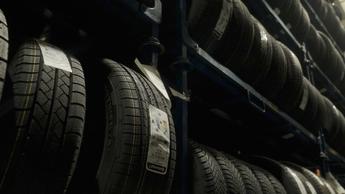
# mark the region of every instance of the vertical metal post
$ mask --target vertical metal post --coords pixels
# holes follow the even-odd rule
[[[178,187],[178,194],[189,194],[188,183],[189,178],[188,177],[189,173],[188,164],[189,163],[188,158],[188,102],[182,99],[176,98],[174,106],[174,114],[176,131],[177,147],[177,152],[178,174],[177,172],[178,177],[176,177],[178,181],[177,183]],[[179,91],[182,91],[182,93],[186,94],[188,86],[187,85],[187,72],[184,67],[180,67],[177,73],[176,85]],[[175,64],[178,65],[180,64]]]
[[[324,135],[322,127],[319,131],[319,135],[318,139],[320,148],[320,154],[321,164],[322,166],[321,173],[323,176],[327,173],[329,172],[328,157],[326,151],[326,144]]]

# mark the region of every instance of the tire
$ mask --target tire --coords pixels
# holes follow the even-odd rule
[[[273,100],[283,88],[285,84],[287,76],[287,63],[284,52],[283,51],[279,44],[275,39],[270,36],[268,36],[268,42],[271,43],[272,51],[272,56],[270,68],[265,79],[264,79],[256,84],[256,89],[266,97],[271,100]]]
[[[309,170],[296,164],[290,163],[285,163],[285,164],[299,172],[303,174],[305,178],[309,181],[314,188],[317,194],[328,194],[328,193],[320,178],[312,172]]]
[[[8,54],[9,40],[7,24],[6,19],[3,12],[0,9],[0,100],[1,100],[4,84],[6,74],[6,70],[8,61]]]
[[[218,48],[222,40],[222,38],[228,24],[231,20],[233,13],[233,0],[218,0],[214,1],[206,0],[191,0],[191,5],[189,11],[188,24],[189,32],[192,38],[199,44],[201,48],[213,55],[215,50]]]
[[[288,12],[288,11],[292,5],[292,1],[294,0],[278,1],[280,0],[269,0],[268,2],[272,8],[276,11],[277,15],[279,15],[281,17],[287,14]]]
[[[233,0],[233,15],[230,22],[228,24],[223,37],[222,43],[219,48],[215,52],[215,59],[219,61],[222,64],[226,66],[235,73],[239,73],[241,69],[241,66],[247,59],[249,52],[253,43],[254,35],[254,24],[251,16],[246,6],[242,2],[241,0]]]
[[[307,194],[318,194],[315,189],[313,185],[309,182],[303,174],[296,170],[292,170],[295,172],[293,173],[296,173],[299,179],[300,179],[304,186],[306,190]]]
[[[120,64],[110,60],[104,60],[103,62],[108,67],[109,71],[105,85],[106,129],[102,156],[96,178],[100,193],[106,194],[121,193],[148,193],[152,194],[157,193],[169,193],[172,183],[174,175],[176,159],[176,146],[175,131],[169,105],[154,86],[146,79],[142,76]],[[170,137],[166,137],[170,143],[167,155],[160,155],[166,158],[161,166],[158,170],[163,169],[158,173],[148,170],[147,162],[150,158],[148,157],[150,146],[151,137],[150,130],[150,107],[155,107],[166,113],[168,118],[168,125],[170,132]],[[164,142],[164,144],[160,143],[163,147],[168,142]]]
[[[272,55],[273,51],[272,46],[272,39],[264,27],[258,21],[254,20],[254,37],[252,47],[250,51],[247,59],[245,63],[242,67],[242,76],[244,80],[248,83],[256,87],[258,83],[262,82],[266,77],[270,69],[272,61]]]
[[[253,17],[250,13],[245,4],[240,0],[234,0],[234,16],[233,20],[237,20],[242,26],[241,30],[241,34],[237,34],[236,37],[240,37],[239,39],[239,43],[238,47],[234,48],[231,53],[225,53],[222,51],[224,55],[228,55],[224,64],[231,69],[246,81],[247,81],[244,76],[247,72],[247,69],[245,67],[246,63],[249,58],[248,57],[252,49],[253,45],[255,32],[254,31],[254,22]],[[237,26],[229,26],[233,28]]]
[[[17,119],[16,124],[16,130],[17,136],[12,146],[5,168],[1,170],[2,188],[8,193],[65,193],[68,187],[76,165],[81,144],[84,126],[85,108],[85,85],[83,71],[79,62],[75,59],[67,55],[68,61],[72,71],[70,72],[52,67],[44,64],[44,59],[41,51],[39,45],[43,45],[47,46],[48,44],[36,41],[29,41],[21,46],[19,50],[14,57],[10,67],[10,76],[13,82],[13,87],[15,110]]]
[[[270,181],[263,171],[263,170],[253,166],[251,169],[256,178],[260,184],[261,189],[263,194],[274,194],[276,193],[274,188]]]
[[[192,168],[193,170],[191,182],[192,182],[192,192],[190,193],[197,194],[223,194],[227,193],[227,189],[225,180],[222,173],[221,168],[218,164],[215,158],[210,153],[194,142],[190,142],[190,145],[192,157]]]
[[[321,182],[324,184],[324,188],[325,187],[327,192],[325,193],[332,194],[336,194],[335,190],[324,178],[320,177]]]
[[[281,182],[284,187],[286,191],[286,193],[301,194],[307,193],[303,184],[297,176],[291,169],[284,165],[283,164],[271,159],[264,157],[253,157],[249,159],[251,163],[260,167],[266,170],[271,173]]]
[[[281,44],[283,50],[285,54],[287,63],[288,64],[287,71],[287,76],[286,81],[283,88],[274,101],[280,107],[284,110],[289,113],[294,110],[295,110],[298,105],[298,101],[299,103],[303,92],[303,75],[302,71],[301,66],[298,59],[285,45]]]
[[[318,99],[317,97],[319,92],[308,80],[304,79],[304,81],[306,84],[306,89],[308,92],[308,99],[307,104],[302,117],[301,119],[301,123],[310,131],[315,134],[317,134],[318,130],[317,132],[314,128],[314,124],[317,116],[318,108]]]
[[[246,193],[249,194],[262,194],[262,190],[261,189],[260,184],[253,173],[247,165],[241,161],[238,160],[230,156],[227,156],[229,160],[233,163],[239,172],[246,189]]]
[[[221,168],[226,184],[227,188],[227,193],[230,194],[245,194],[246,190],[243,181],[239,172],[236,168],[234,164],[229,160],[228,160],[224,154],[215,150],[210,151],[215,158]]]
[[[326,117],[323,120],[322,127],[323,127],[326,138],[328,138],[332,132],[332,128],[335,122],[336,122],[335,119],[336,115],[334,110],[333,109],[334,105],[327,97],[323,96],[324,103],[325,107],[325,113]]]
[[[274,190],[276,194],[285,194],[287,193],[285,189],[282,184],[283,183],[280,183],[278,179],[270,173],[269,172],[265,172],[267,173],[265,174],[269,180],[271,184],[272,185]]]

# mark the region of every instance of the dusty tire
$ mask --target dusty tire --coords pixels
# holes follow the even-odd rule
[[[192,187],[191,185],[192,190],[191,193],[196,194],[202,193],[207,194],[227,194],[227,189],[226,182],[223,175],[221,168],[218,164],[215,158],[204,148],[196,143],[191,141],[190,144],[190,152],[192,156],[192,175],[191,179]]]
[[[72,71],[70,72],[55,68],[44,64],[42,53],[38,44],[47,46],[47,43],[40,43],[36,41],[31,41],[22,45],[17,53],[14,57],[9,69],[11,78],[13,82],[14,101],[17,120],[16,125],[17,138],[12,146],[12,153],[8,159],[6,167],[1,171],[3,187],[7,193],[65,193],[67,189],[75,168],[79,154],[84,127],[85,107],[85,85],[83,71],[81,66],[77,60],[67,55],[68,61]]]
[[[2,11],[0,9],[0,100],[1,100],[4,83],[5,80],[8,56],[9,39],[7,25],[6,19]]]
[[[96,177],[98,186],[101,193],[112,193],[169,193],[172,183],[174,174],[176,157],[176,148],[175,131],[169,105],[162,96],[152,84],[142,76],[120,64],[110,60],[103,60],[109,69],[109,73],[105,85],[106,131],[102,156]],[[166,170],[166,173],[158,174],[151,171],[147,170],[146,165],[151,137],[150,130],[150,113],[149,109],[153,106],[166,113],[168,118],[168,125],[170,132],[170,145],[165,163],[168,167],[162,166],[162,170]]]

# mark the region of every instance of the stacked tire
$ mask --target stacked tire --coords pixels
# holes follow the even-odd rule
[[[344,52],[345,49],[345,29],[341,21],[337,15],[332,5],[328,2],[324,0],[309,0],[310,5],[312,6],[314,10],[327,28],[328,31],[339,46]]]
[[[310,22],[309,16],[308,14],[299,0],[289,0],[285,1],[269,0],[270,5],[285,23],[300,42],[305,42],[308,50],[312,56],[313,60],[317,63],[318,66],[337,87],[343,92],[345,86],[344,83],[345,66],[344,59],[342,55],[336,48],[333,44],[331,40],[325,34],[321,32],[316,30],[314,26]],[[320,14],[330,17],[327,10],[333,10],[332,6],[329,8],[327,3],[322,0],[317,0],[312,3],[317,7]],[[338,26],[344,30],[342,25],[339,20],[337,24],[330,24],[329,22],[325,23],[332,26]],[[337,31],[339,34],[342,30]],[[330,14],[334,16],[335,13]],[[340,43],[345,40],[341,40]]]
[[[331,194],[335,193],[334,187],[325,180],[306,168],[290,162],[279,162],[269,158],[260,156],[250,157],[244,161],[209,147],[190,141],[190,151],[191,159],[190,163],[191,169],[191,178],[190,176],[191,189],[190,193],[212,193],[216,194],[227,193],[242,194],[240,193],[279,194],[316,194]]]
[[[278,41],[273,38],[266,30],[250,13],[245,5],[239,0],[226,0],[215,3],[208,0],[192,0],[189,12],[189,31],[193,39],[212,56],[222,64],[227,67],[249,84],[275,103],[284,110],[288,112],[295,108],[302,94],[302,71],[301,66],[297,58],[288,48]],[[214,4],[206,9],[202,8],[210,4]],[[204,25],[207,20],[209,25]]]
[[[286,191],[280,182],[270,173],[256,166],[251,165],[245,162],[208,147],[199,144],[192,141],[190,142],[191,166],[191,193],[199,193],[197,194],[206,193],[218,194],[225,193],[242,194],[246,193],[251,194],[260,194],[265,193],[269,194],[274,193],[279,193],[284,194]]]
[[[268,2],[274,10],[279,17],[283,20],[286,25],[295,36],[300,42],[305,42],[306,39],[309,33],[309,32],[311,25],[310,19],[308,14],[299,0],[288,0],[284,1],[274,0],[268,0]]]

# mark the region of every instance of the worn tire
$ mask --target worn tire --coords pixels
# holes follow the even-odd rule
[[[17,136],[12,147],[12,152],[9,156],[5,168],[1,171],[2,185],[6,192],[11,193],[65,193],[67,189],[75,168],[77,161],[81,144],[84,127],[85,107],[85,85],[83,71],[81,66],[77,60],[67,55],[72,72],[61,70],[44,64],[43,57],[39,44],[48,44],[36,41],[31,41],[22,45],[17,53],[14,57],[9,69],[10,75],[13,82],[14,101],[17,121],[16,122],[16,130]]]
[[[221,168],[218,164],[216,160],[211,153],[210,153],[204,148],[191,140],[190,145],[190,152],[192,156],[192,168],[193,170],[191,180],[192,184],[191,188],[193,189],[191,193],[196,194],[202,193],[207,194],[223,194],[227,193],[227,186]]]
[[[6,73],[7,64],[8,60],[8,54],[9,40],[7,24],[6,19],[3,12],[0,9],[0,100],[1,100],[4,84]]]

